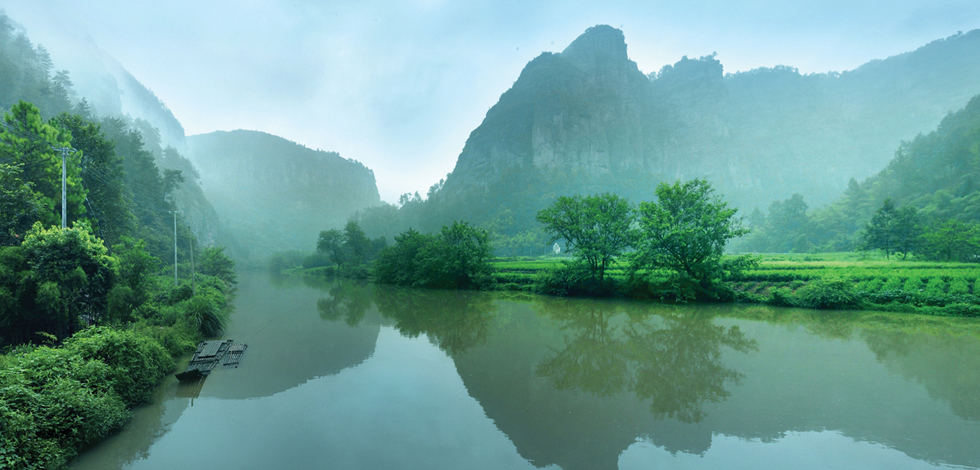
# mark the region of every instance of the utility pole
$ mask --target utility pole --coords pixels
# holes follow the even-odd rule
[[[192,295],[196,295],[196,272],[194,262],[194,257],[193,255],[194,251],[193,246],[194,238],[188,225],[189,236],[190,256],[191,264],[192,272],[191,270],[192,288]]]
[[[174,219],[174,277],[175,281],[174,286],[176,287],[178,283],[178,279],[177,274],[178,274],[177,261],[177,232],[176,215],[181,211],[177,210],[172,211]]]
[[[62,217],[61,228],[65,230],[67,223],[67,196],[66,173],[66,161],[70,149],[67,147],[62,147],[57,150],[61,150],[62,162]]]

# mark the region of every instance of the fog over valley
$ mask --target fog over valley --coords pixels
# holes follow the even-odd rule
[[[314,468],[477,469],[803,468],[980,469],[980,9],[977,0],[681,2],[442,1],[106,2],[9,0],[0,5],[0,439],[0,469]]]

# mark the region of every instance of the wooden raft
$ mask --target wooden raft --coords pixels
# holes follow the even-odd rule
[[[228,352],[228,356],[224,364],[226,366],[233,366],[237,368],[242,356],[247,348],[247,345],[243,343],[236,343],[231,346]]]
[[[215,366],[220,360],[229,350],[233,342],[232,340],[213,340],[209,341],[202,341],[195,352],[185,371],[175,375],[179,381],[189,381],[196,380],[208,375]]]

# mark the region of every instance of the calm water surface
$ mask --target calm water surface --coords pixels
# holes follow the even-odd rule
[[[666,306],[646,303],[417,290],[343,281],[314,284],[257,274],[243,276],[227,337],[250,345],[238,369],[217,369],[199,385],[179,385],[172,376],[159,390],[154,404],[140,409],[121,433],[77,458],[73,469],[274,468],[390,469],[716,469],[794,468],[799,469],[891,469],[978,468],[980,459],[980,322],[870,313],[817,312],[754,306]]]

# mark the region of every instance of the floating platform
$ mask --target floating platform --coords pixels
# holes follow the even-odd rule
[[[224,366],[233,366],[237,369],[242,356],[247,348],[247,345],[243,343],[237,343],[232,345],[228,351],[227,359],[224,363]]]
[[[202,341],[195,352],[185,371],[175,375],[179,381],[192,381],[207,376],[229,350],[234,342],[231,340],[212,340],[210,341]]]

